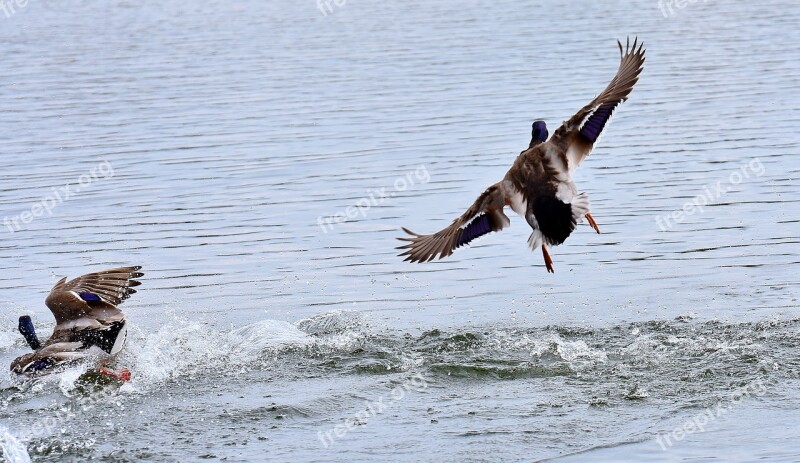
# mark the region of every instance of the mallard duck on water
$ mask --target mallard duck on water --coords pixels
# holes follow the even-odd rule
[[[118,268],[84,275],[69,281],[65,277],[58,281],[47,296],[45,303],[57,321],[52,335],[43,344],[39,341],[29,315],[19,319],[19,330],[34,351],[15,359],[11,365],[11,371],[18,375],[33,376],[52,371],[56,367],[92,357],[98,357],[99,372],[125,381],[131,378],[127,370],[117,373],[104,367],[122,350],[127,337],[126,316],[117,306],[136,292],[133,288],[142,284],[135,279],[143,276],[139,266]]]
[[[556,246],[564,242],[584,218],[597,233],[601,231],[591,214],[588,195],[578,190],[570,176],[590,152],[617,106],[627,100],[643,69],[645,50],[636,38],[632,45],[628,39],[625,47],[618,41],[621,59],[617,73],[605,89],[593,100],[560,126],[549,140],[546,126],[543,121],[536,121],[533,126],[531,146],[519,155],[503,179],[483,192],[468,210],[446,228],[434,234],[424,235],[416,233],[404,227],[404,231],[411,236],[398,239],[410,242],[398,248],[405,250],[401,255],[411,262],[426,262],[451,255],[455,250],[488,233],[502,230],[511,224],[503,209],[509,205],[512,210],[525,219],[533,230],[528,240],[531,249],[541,248],[547,271],[554,274],[553,262],[546,245]]]

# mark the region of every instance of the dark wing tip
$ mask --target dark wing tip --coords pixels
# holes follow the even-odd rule
[[[414,256],[411,250],[409,250],[399,255],[401,257],[406,256],[404,260],[402,261],[406,262],[410,262],[414,263],[421,262],[421,260],[416,256]]]
[[[138,291],[128,288],[125,292],[121,293],[119,297],[120,301],[122,301],[126,300],[131,297],[131,295],[136,293]]]
[[[404,262],[420,263],[430,261],[435,257],[436,253],[429,255],[421,252],[417,247],[420,243],[420,238],[406,238],[403,240],[409,241],[409,243],[395,248],[395,249],[405,251],[399,254],[400,257],[406,256]]]
[[[405,227],[401,227],[404,232],[411,236],[395,238],[408,243],[394,248],[405,251],[398,255],[401,257],[406,256],[403,262],[411,262],[416,263],[425,261],[424,256],[420,256],[415,249],[416,246],[424,235],[415,232]]]
[[[638,36],[635,36],[633,44],[630,43],[630,36],[628,36],[626,40],[626,44],[624,48],[623,47],[620,40],[617,40],[618,47],[622,58],[632,54],[637,55],[642,55],[642,52],[645,51],[644,46],[644,42],[638,42]]]
[[[417,237],[421,236],[423,236],[405,227],[401,227],[404,232],[410,235]]]

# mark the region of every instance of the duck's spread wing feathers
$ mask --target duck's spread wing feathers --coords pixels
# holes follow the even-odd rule
[[[417,262],[425,262],[430,261],[437,257],[441,259],[452,254],[454,250],[469,243],[479,237],[494,231],[498,231],[510,225],[510,219],[502,212],[506,202],[505,194],[500,184],[495,184],[482,193],[467,211],[446,228],[434,234],[426,235],[420,235],[406,228],[402,229],[412,237],[404,237],[399,239],[410,243],[397,248],[406,250],[400,256],[406,256],[406,261]]]
[[[552,141],[566,145],[570,172],[574,170],[589,153],[617,106],[628,98],[642,71],[645,58],[645,50],[636,37],[632,45],[628,39],[624,50],[622,44],[618,41],[621,57],[620,65],[615,76],[604,90],[591,102],[580,110],[555,131]]]
[[[118,268],[84,275],[70,281],[63,278],[55,284],[45,301],[56,319],[56,325],[52,335],[36,352],[24,355],[14,360],[11,365],[11,370],[18,374],[35,374],[50,371],[53,367],[94,355],[91,348],[98,348],[107,354],[114,355],[120,351],[125,342],[127,330],[124,314],[116,306],[136,292],[133,288],[142,284],[135,279],[143,276],[139,266]]]
[[[113,321],[120,318],[121,311],[115,307],[136,292],[133,288],[142,284],[135,279],[144,275],[140,271],[140,266],[118,268],[84,275],[69,281],[63,278],[56,283],[46,299],[45,303],[54,315],[58,324],[82,319],[108,321]]]

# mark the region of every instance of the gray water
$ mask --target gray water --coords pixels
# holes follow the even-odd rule
[[[15,319],[29,313],[45,335],[54,323],[42,301],[57,279],[120,265],[143,265],[141,290],[122,306],[133,329],[119,366],[131,369],[134,380],[120,388],[84,396],[76,383],[80,367],[48,380],[24,384],[0,372],[0,442],[5,461],[535,461],[800,461],[798,276],[800,49],[800,7],[793,1],[744,2],[712,0],[659,9],[658,1],[611,2],[420,1],[331,3],[324,16],[313,1],[129,1],[32,0],[0,19],[0,174],[0,278],[0,359],[7,364],[25,350]],[[486,186],[498,180],[529,140],[530,121],[544,118],[552,130],[600,91],[617,70],[616,40],[630,34],[643,38],[648,50],[644,74],[575,178],[589,195],[602,235],[582,224],[563,246],[552,249],[556,274],[546,273],[540,255],[527,250],[528,226],[521,220],[442,261],[416,266],[396,257],[400,225],[428,233],[448,225]],[[663,219],[693,202],[681,221]]]

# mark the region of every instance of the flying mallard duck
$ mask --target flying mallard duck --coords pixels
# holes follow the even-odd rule
[[[83,359],[104,352],[105,362],[122,350],[127,334],[125,314],[117,306],[136,292],[133,288],[142,284],[134,279],[143,276],[139,266],[118,268],[87,274],[67,282],[65,277],[58,281],[44,301],[56,319],[56,325],[50,338],[42,344],[38,339],[29,316],[20,317],[19,329],[34,352],[22,356],[12,361],[11,370],[18,375],[33,375],[67,363]],[[113,374],[108,370],[100,369],[102,373]]]
[[[425,262],[451,255],[453,251],[479,237],[494,231],[499,231],[511,224],[503,209],[507,205],[526,220],[533,230],[528,240],[531,249],[541,247],[548,272],[554,273],[552,260],[545,245],[554,246],[563,243],[584,217],[596,232],[601,232],[590,212],[589,199],[585,192],[579,192],[570,175],[590,152],[616,107],[627,99],[639,77],[645,60],[643,45],[636,38],[632,45],[627,41],[624,51],[622,44],[618,41],[621,59],[617,73],[605,90],[558,128],[548,141],[545,122],[537,121],[533,124],[532,140],[528,149],[521,153],[503,179],[483,192],[469,209],[445,229],[430,235],[421,235],[403,227],[411,237],[398,238],[410,243],[398,248],[406,250],[400,255],[412,262]]]

